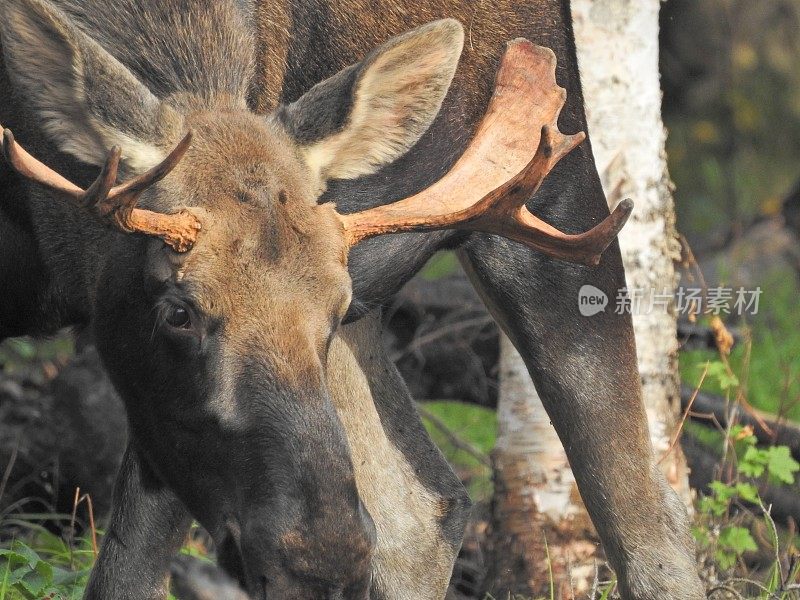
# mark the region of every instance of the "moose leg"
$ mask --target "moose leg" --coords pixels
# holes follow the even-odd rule
[[[170,561],[180,548],[191,524],[191,518],[183,505],[172,492],[161,484],[129,444],[122,462],[115,486],[111,520],[84,597],[88,600],[163,600],[167,599]]]
[[[360,496],[377,526],[377,544],[373,561],[373,600],[441,600],[445,595],[470,509],[470,502],[466,491],[424,429],[403,380],[383,350],[380,336],[381,324],[376,312],[342,328],[330,348],[327,370],[329,390],[347,434]]]
[[[705,597],[696,569],[694,545],[689,532],[686,510],[653,463],[637,368],[635,345],[629,316],[615,314],[613,307],[588,318],[578,312],[578,296],[581,285],[594,285],[613,299],[624,283],[620,257],[616,244],[607,251],[599,268],[580,267],[546,258],[509,241],[486,235],[475,235],[460,250],[464,266],[493,315],[522,355],[554,426],[563,443],[586,506],[602,540],[611,565],[617,573],[622,596],[628,600],[698,600]],[[560,199],[547,203],[556,206]]]

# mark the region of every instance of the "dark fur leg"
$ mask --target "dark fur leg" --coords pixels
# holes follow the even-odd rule
[[[623,597],[629,600],[699,600],[705,597],[696,569],[693,541],[690,536],[686,511],[653,464],[636,363],[635,346],[629,317],[614,314],[613,308],[589,318],[578,313],[578,291],[583,284],[595,285],[613,298],[616,289],[624,285],[617,247],[608,250],[600,267],[594,270],[547,259],[510,242],[489,236],[477,236],[462,249],[462,262],[493,314],[520,351],[568,455],[583,498],[617,575]]]
[[[191,524],[191,518],[181,502],[159,482],[133,449],[129,446],[123,459],[114,492],[112,517],[96,564],[93,570],[84,598],[88,600],[163,600],[167,598],[170,561],[180,548]]]

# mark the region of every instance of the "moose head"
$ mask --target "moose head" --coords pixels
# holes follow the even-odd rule
[[[554,164],[583,140],[583,134],[563,136],[555,126],[565,93],[555,85],[553,53],[522,40],[511,43],[498,73],[496,92],[470,146],[448,174],[426,190],[395,203],[351,214],[340,214],[333,203],[317,204],[329,180],[369,175],[404,154],[431,125],[451,84],[463,43],[462,27],[454,20],[437,21],[390,40],[361,61],[315,86],[298,100],[266,116],[252,113],[240,93],[184,93],[160,97],[66,14],[44,0],[9,0],[3,10],[2,36],[7,70],[51,146],[100,172],[84,189],[32,156],[5,129],[2,149],[12,168],[30,181],[39,206],[71,200],[76,203],[84,264],[75,265],[91,306],[91,321],[100,354],[125,403],[136,449],[214,538],[224,565],[258,598],[368,598],[375,528],[359,499],[346,438],[327,392],[324,368],[328,346],[352,299],[347,250],[362,240],[379,234],[451,228],[484,231],[503,235],[558,258],[593,264],[622,227],[632,207],[626,202],[588,233],[565,235],[532,215],[524,206]]]

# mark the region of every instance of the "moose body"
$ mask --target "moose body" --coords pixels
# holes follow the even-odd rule
[[[1,0],[0,119],[38,159],[86,189],[114,144],[122,147],[121,173],[134,176],[160,161],[191,127],[193,142],[173,171],[142,194],[140,205],[162,213],[185,207],[204,224],[191,253],[176,253],[157,238],[120,233],[86,216],[88,211],[0,165],[0,336],[46,333],[67,325],[92,328],[101,356],[126,404],[132,439],[118,478],[111,523],[88,590],[88,598],[164,598],[169,560],[195,517],[215,537],[221,564],[256,597],[411,600],[443,597],[470,506],[465,492],[425,433],[402,382],[380,347],[377,309],[439,249],[454,248],[491,311],[522,354],[566,449],[581,491],[627,599],[702,599],[684,509],[652,464],[629,317],[603,313],[586,321],[577,312],[578,289],[587,283],[612,294],[625,283],[618,247],[612,245],[596,268],[566,263],[499,237],[478,232],[446,231],[375,237],[348,253],[329,199],[345,214],[410,196],[439,180],[464,151],[489,101],[494,77],[506,41],[522,36],[554,50],[568,101],[558,124],[570,133],[586,129],[567,0],[479,2],[290,2]],[[549,223],[568,231],[585,231],[609,215],[587,140],[557,165],[529,205]],[[452,79],[462,41],[461,28],[445,20],[393,39],[407,30],[444,17],[455,17],[466,27],[464,53]],[[368,127],[352,127],[363,116]]]

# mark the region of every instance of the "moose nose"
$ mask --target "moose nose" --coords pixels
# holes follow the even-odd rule
[[[251,581],[258,580],[260,597],[290,600],[367,600],[369,596],[371,561],[376,541],[375,524],[359,499],[356,506],[335,510],[332,506],[321,507],[313,514],[307,515],[279,533],[269,530],[270,524],[275,524],[275,515],[267,516],[245,527],[242,536],[242,549]]]

